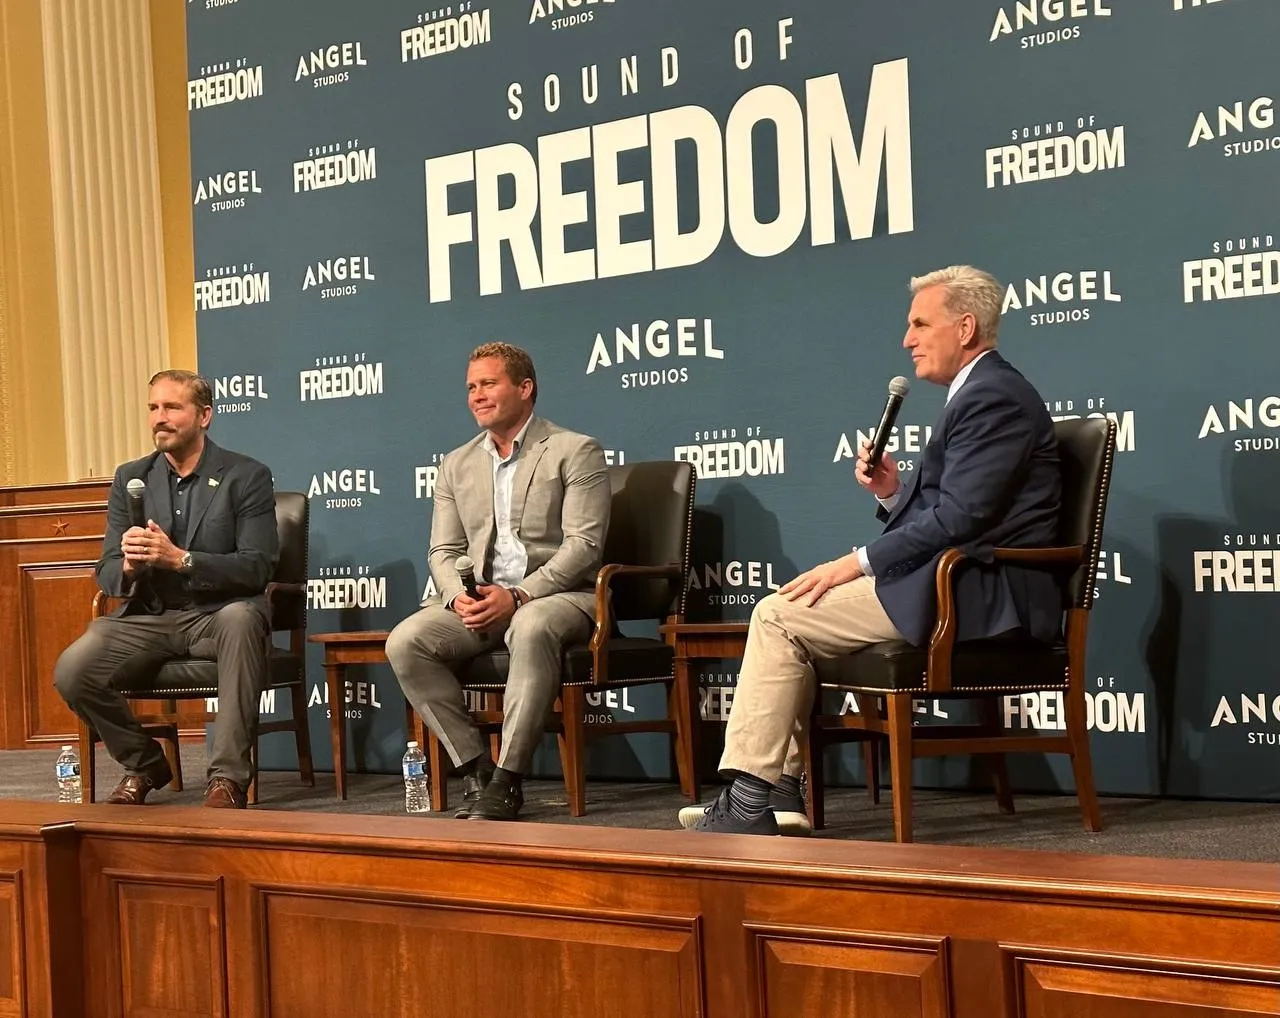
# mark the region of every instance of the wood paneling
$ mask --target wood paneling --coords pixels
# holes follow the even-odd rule
[[[52,686],[52,669],[59,653],[88,625],[94,591],[93,567],[100,554],[105,527],[107,482],[95,481],[78,484],[42,486],[38,488],[0,488],[0,749],[35,748],[75,740],[76,721]]]
[[[59,653],[83,633],[88,621],[84,605],[91,604],[97,588],[93,561],[52,564],[19,565],[19,611],[21,619],[22,674],[23,742],[53,742],[74,736],[76,721],[51,682]]]
[[[0,507],[27,506],[42,506],[81,502],[105,503],[111,482],[111,477],[85,479],[81,481],[0,487]]]
[[[399,1018],[418,1018],[425,1000],[433,1012],[454,1017],[510,1014],[701,1018],[700,955],[694,920],[673,921],[642,914],[577,915],[524,907],[465,906],[344,894],[310,895],[263,892],[264,992],[272,1018],[347,1018],[351,1011],[343,989],[362,982],[361,1004],[368,1014]],[[368,974],[387,969],[389,959],[393,977],[368,980]],[[308,959],[306,967],[296,964],[300,954]],[[459,965],[459,959],[475,959],[475,964]]]
[[[795,1014],[891,1015],[895,1018],[946,1018],[951,1012],[948,1001],[945,941],[889,937],[801,927],[753,927],[757,971],[759,1018],[789,1018]]]
[[[1280,1015],[1280,866],[713,835],[544,824],[482,824],[444,819],[148,807],[140,810],[0,802],[0,918],[6,914],[5,874],[22,873],[24,923],[6,935],[25,938],[26,972],[31,1015],[63,1014],[102,1018],[167,1015],[302,1018],[360,1015],[467,1018],[654,1016],[684,1018],[773,1018],[809,1014],[878,1018],[1253,1018]],[[30,825],[69,821],[33,839]],[[0,940],[0,957],[16,957]]]
[[[223,1018],[226,1014],[224,926],[220,879],[115,876],[111,881],[117,902],[116,925],[119,965],[108,968],[115,980],[121,1015],[131,1018],[159,1018],[173,1015],[188,1018]]]
[[[0,1016],[19,1016],[24,1014],[23,973],[24,968],[23,959],[26,936],[23,917],[20,872],[0,872]]]
[[[96,585],[93,569],[101,553],[106,517],[106,500],[110,482],[105,480],[30,488],[0,488],[0,749],[42,748],[76,740],[76,721],[52,685],[53,667],[61,651],[82,633],[90,620]],[[203,701],[188,701],[179,705],[179,716],[184,719],[183,737],[204,740]],[[141,702],[139,712],[155,712],[156,704]]]
[[[0,803],[0,1016],[22,1016],[26,1018],[83,1014],[81,987],[82,953],[79,948],[81,936],[78,885],[78,857],[65,852],[72,830],[55,826],[78,808],[49,803]]]
[[[1280,989],[1274,971],[1249,970],[1223,966],[1188,966],[1173,960],[1111,958],[1103,951],[1092,957],[1056,957],[1043,951],[1012,956],[1020,1015],[1029,1018],[1091,1018],[1122,1013],[1128,1018],[1259,1018],[1280,1014]],[[1280,915],[1271,938],[1276,957],[1280,963]]]

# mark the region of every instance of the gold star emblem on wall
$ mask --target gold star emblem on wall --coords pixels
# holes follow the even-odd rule
[[[55,530],[55,536],[65,536],[69,524],[58,518],[52,524]]]

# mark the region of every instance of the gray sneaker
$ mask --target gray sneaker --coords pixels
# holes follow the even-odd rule
[[[785,836],[808,836],[813,832],[807,815],[805,801],[801,795],[788,796],[775,788],[770,792],[770,805],[779,833]],[[694,829],[714,803],[683,807],[679,812],[677,820],[684,829]]]
[[[727,786],[712,803],[705,807],[688,807],[681,811],[681,825],[687,829],[706,832],[769,835],[774,836],[779,834],[778,826],[771,811],[766,811],[753,821],[744,821],[733,815],[729,810],[729,794]],[[693,823],[685,823],[685,813],[690,810],[700,810]]]
[[[800,794],[789,795],[774,787],[770,794],[770,804],[780,833],[789,836],[809,836],[812,832],[812,827],[807,814],[805,800]]]

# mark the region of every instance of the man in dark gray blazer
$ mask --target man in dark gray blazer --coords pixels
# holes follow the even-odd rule
[[[947,402],[918,468],[904,484],[891,455],[870,468],[868,443],[863,444],[855,474],[858,483],[876,496],[885,532],[867,545],[806,571],[754,608],[719,770],[731,782],[712,805],[682,809],[679,823],[694,830],[768,834],[810,832],[799,785],[800,751],[815,694],[814,659],[839,656],[888,639],[924,645],[935,620],[935,565],[946,547],[960,547],[973,562],[958,572],[955,591],[959,608],[958,639],[969,640],[1016,632],[1051,641],[1061,626],[1061,594],[1053,578],[1040,571],[994,562],[993,548],[1044,545],[1055,539],[1061,504],[1059,456],[1052,422],[1035,387],[995,351],[1004,289],[987,273],[969,266],[952,266],[911,280],[913,298],[903,345],[912,357],[917,377],[947,388]]]
[[[54,684],[71,709],[97,731],[111,756],[127,770],[108,802],[141,806],[149,792],[168,783],[172,775],[159,744],[145,732],[112,681],[120,671],[157,667],[170,657],[187,656],[217,661],[220,711],[212,733],[205,806],[243,808],[251,775],[250,752],[267,665],[268,635],[264,590],[277,565],[278,545],[272,476],[266,466],[250,458],[218,447],[205,435],[213,414],[212,392],[206,379],[187,371],[167,370],[152,377],[149,392],[150,425],[157,452],[118,467],[109,496],[107,530],[96,572],[99,585],[107,595],[128,598],[115,614],[94,620],[83,635],[63,652],[55,667]],[[141,480],[145,526],[131,525],[128,490],[131,481]]]
[[[523,803],[522,780],[559,687],[562,650],[589,637],[594,613],[594,581],[600,567],[611,506],[611,491],[602,449],[594,439],[563,429],[533,414],[538,382],[529,353],[508,344],[491,342],[473,351],[467,371],[468,403],[482,434],[445,456],[435,486],[428,567],[440,593],[390,632],[386,654],[407,698],[444,745],[464,779],[464,800],[458,818],[515,820]],[[505,646],[510,656],[500,757],[496,768],[467,709],[454,669],[480,653]],[[456,563],[464,554],[473,561],[478,597],[466,594]]]

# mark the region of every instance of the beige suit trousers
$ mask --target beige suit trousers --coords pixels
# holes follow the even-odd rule
[[[806,606],[803,597],[793,602],[775,593],[763,598],[753,611],[738,683],[728,721],[720,772],[746,772],[776,785],[782,773],[798,777],[801,772],[800,740],[805,739],[817,686],[812,661],[847,654],[874,643],[902,639],[877,598],[874,578],[862,577],[828,591],[814,607]]]

